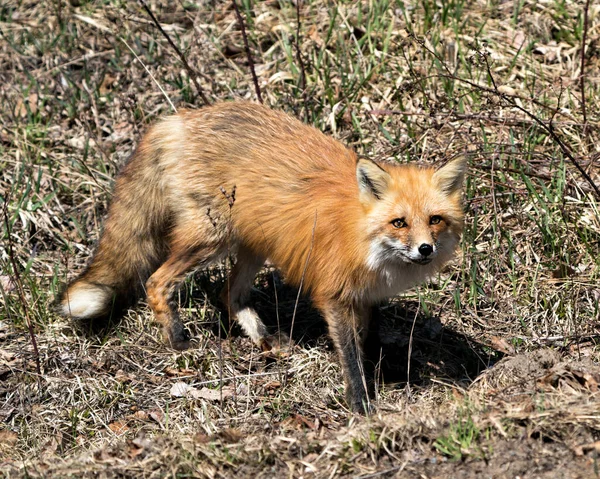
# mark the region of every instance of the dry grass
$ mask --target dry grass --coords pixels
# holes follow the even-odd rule
[[[147,125],[171,110],[203,104],[183,65],[140,5],[134,2],[25,2],[0,3],[0,193],[7,212],[0,249],[0,472],[7,477],[221,477],[255,475],[261,477],[596,477],[600,444],[600,366],[598,362],[600,223],[598,197],[571,160],[577,162],[597,186],[600,182],[600,7],[590,5],[585,62],[586,118],[582,113],[580,72],[584,1],[490,2],[360,2],[302,1],[300,43],[304,75],[295,48],[296,6],[285,1],[239,2],[265,104],[292,112],[372,158],[433,163],[467,151],[471,162],[466,197],[468,221],[460,259],[435,280],[380,308],[384,319],[380,350],[370,351],[381,372],[377,414],[368,418],[352,416],[344,406],[341,373],[318,316],[303,299],[294,326],[295,350],[277,361],[263,356],[234,330],[221,342],[217,333],[221,313],[213,306],[228,265],[191,277],[181,295],[182,312],[198,346],[181,354],[164,348],[146,307],[142,304],[109,330],[91,336],[51,312],[57,288],[86,264],[99,233],[114,176]],[[187,59],[211,101],[256,98],[240,31],[230,2],[152,2],[153,11]],[[270,323],[289,331],[296,292],[287,290],[273,271],[265,271],[256,281],[255,301]],[[39,376],[25,317],[29,316],[37,340],[41,372]],[[565,148],[525,110],[554,129]],[[21,280],[14,274],[9,245]]]

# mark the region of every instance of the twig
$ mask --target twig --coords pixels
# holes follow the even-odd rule
[[[18,267],[17,266],[12,245],[11,230],[10,221],[8,215],[9,194],[5,197],[2,211],[3,215],[3,219],[5,226],[7,238],[7,251],[9,260],[12,267],[14,278],[14,282],[25,317],[31,342],[34,352],[34,356],[36,367],[36,371],[38,375],[38,379],[41,378],[41,367],[38,347],[33,326],[26,299]]]
[[[301,0],[297,0],[296,3],[297,27],[296,28],[296,40],[295,42],[297,59],[301,69],[300,74],[300,87],[302,91],[304,110],[305,121],[308,121],[309,112],[308,111],[308,102],[306,88],[306,81],[305,68],[300,49],[300,29],[301,25],[300,8]]]
[[[434,74],[425,76],[419,75],[414,69],[413,70],[409,62],[409,67],[414,78],[415,78],[414,83],[423,84],[426,80],[435,79],[448,79],[458,81],[481,91],[491,93],[493,94],[498,92],[494,88],[490,88],[480,84],[457,76],[447,67],[444,59],[438,54],[427,46],[424,41],[420,39],[411,33],[408,38],[411,38],[431,55],[439,61],[446,72],[446,74]],[[569,116],[565,113],[561,112],[559,108],[553,108],[532,97],[526,97],[514,93],[513,98],[528,101],[546,110],[550,110],[554,114],[559,114],[563,116]],[[408,58],[403,49],[403,55],[408,62]]]
[[[140,63],[160,90],[167,100],[173,110],[177,113],[177,109],[170,99],[165,91],[160,84],[153,75],[152,73],[136,53],[122,37],[119,37],[120,39]]]
[[[581,45],[581,59],[580,76],[581,102],[582,106],[583,126],[583,136],[587,138],[587,121],[586,108],[585,85],[585,49],[588,30],[588,13],[590,2],[590,0],[587,0],[584,9],[584,24],[582,40]]]
[[[385,109],[374,109],[367,112],[375,116],[389,116],[393,115],[416,116],[420,116],[430,118],[435,117],[450,118],[454,120],[466,121],[471,120],[478,121],[482,121],[512,126],[529,126],[537,123],[532,120],[525,118],[520,118],[513,116],[504,117],[495,115],[481,114],[474,113],[468,114],[459,113],[452,111],[446,113],[437,111],[432,113],[428,112],[419,112]],[[558,126],[583,126],[583,123],[572,121],[557,121],[552,124]]]
[[[244,43],[244,45],[247,57],[253,80],[257,97],[260,103],[263,103],[263,101],[260,88],[255,70],[254,64],[250,50],[245,28],[245,25],[237,4],[236,0],[232,0],[233,5],[235,10],[240,27]]]
[[[357,476],[356,475],[357,479],[371,479],[389,474],[395,472],[399,472],[403,471],[406,466],[408,462],[409,461],[405,461],[402,465],[398,466],[395,466],[384,470],[369,474],[365,475]]]
[[[495,88],[495,94],[512,106],[516,108],[531,118],[536,123],[542,127],[551,137],[554,141],[561,149],[563,153],[577,169],[595,192],[598,198],[600,199],[600,189],[586,171],[579,163],[571,152],[569,148],[556,133],[553,126],[552,121],[547,123],[531,112],[517,103],[514,99]],[[485,58],[486,64],[487,62],[487,58]]]
[[[459,77],[452,73],[430,76],[435,77],[446,78],[464,83],[481,91],[488,92],[495,95],[523,113],[544,129],[550,136],[555,143],[559,146],[563,153],[576,168],[595,192],[598,198],[600,198],[600,189],[589,175],[581,166],[572,153],[570,149],[562,140],[555,131],[551,120],[548,124],[539,117],[517,103],[514,98],[521,98],[516,96],[512,97],[500,91],[497,86],[490,68],[488,64],[487,55],[483,54],[482,57],[486,64],[487,70],[494,88],[485,87],[474,82]],[[426,46],[425,42],[412,35],[416,42],[445,66],[444,62],[437,53]],[[552,109],[553,113],[552,118],[558,113],[559,107]],[[542,104],[533,98],[529,98],[528,100],[536,104]]]
[[[410,385],[410,369],[411,371],[410,365],[412,353],[413,337],[414,330],[417,318],[419,314],[421,302],[419,300],[417,310],[414,316],[411,328],[409,339],[408,351],[407,368],[407,395],[410,399],[411,392]]]
[[[154,23],[165,38],[178,55],[188,74],[193,81],[196,87],[198,93],[202,99],[205,105],[210,105],[211,103],[206,96],[198,78],[198,74],[194,71],[187,61],[185,57],[178,47],[177,47],[168,34],[162,27],[157,19],[151,10],[147,5],[144,0],[139,0],[140,3],[151,18]]]
[[[96,22],[92,22],[89,18],[75,14],[74,17],[93,26],[98,29],[104,32],[109,32],[114,34],[118,39],[122,41],[129,50],[143,67],[165,97],[173,110],[177,113],[177,110],[174,105],[169,98],[167,94],[160,84],[148,68],[131,47],[126,40],[109,28]]]

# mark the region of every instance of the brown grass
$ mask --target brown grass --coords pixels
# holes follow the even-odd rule
[[[294,349],[283,361],[265,357],[234,329],[220,342],[216,296],[226,274],[225,266],[197,274],[187,282],[180,299],[182,317],[197,340],[197,348],[180,354],[165,348],[144,304],[107,330],[90,335],[52,313],[52,302],[59,286],[85,266],[99,234],[114,176],[148,125],[171,108],[192,107],[203,104],[179,58],[136,2],[24,2],[0,5],[0,195],[8,204],[10,237],[27,304],[19,296],[4,225],[0,255],[0,474],[9,477],[338,477],[597,477],[600,434],[600,368],[598,362],[600,219],[595,190],[548,132],[520,108],[548,124],[596,186],[600,181],[599,8],[591,2],[588,15],[584,92],[580,80],[583,2],[418,2],[413,5],[379,2],[346,3],[304,0],[300,5],[301,24],[297,33],[296,6],[286,2],[240,2],[264,103],[294,113],[371,158],[437,163],[467,151],[471,160],[466,197],[467,225],[460,260],[432,282],[382,306],[381,348],[370,351],[381,372],[376,415],[366,418],[351,415],[344,405],[341,373],[318,315],[303,298],[295,316]],[[229,2],[152,2],[151,9],[194,69],[210,101],[256,98],[236,14]],[[268,268],[257,280],[253,298],[265,319],[289,332],[296,295]],[[38,372],[25,318],[26,305],[38,341],[41,376]],[[304,75],[293,43],[299,35]],[[581,98],[586,98],[585,130]]]

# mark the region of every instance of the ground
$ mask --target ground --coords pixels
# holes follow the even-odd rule
[[[5,477],[318,477],[587,478],[600,476],[600,366],[599,357],[600,175],[600,6],[573,0],[539,2],[429,1],[414,2],[238,1],[257,78],[255,83],[233,2],[148,2],[162,32],[140,2],[61,0],[46,2],[5,0],[0,5],[0,187],[2,235],[0,259],[0,473]],[[194,348],[180,353],[165,347],[144,301],[108,328],[92,333],[54,312],[54,300],[63,285],[85,267],[94,249],[109,202],[113,179],[149,125],[176,109],[201,107],[205,101],[257,99],[257,85],[264,103],[295,115],[368,157],[382,161],[440,164],[459,155],[468,155],[469,169],[465,192],[466,228],[456,260],[430,282],[379,306],[383,326],[368,355],[377,366],[376,412],[368,417],[351,414],[345,404],[341,372],[323,323],[307,298],[286,287],[277,272],[267,266],[257,279],[252,299],[271,327],[291,334],[295,345],[279,358],[261,352],[226,321],[216,298],[230,267],[229,261],[189,278],[179,297],[181,313],[194,338]]]

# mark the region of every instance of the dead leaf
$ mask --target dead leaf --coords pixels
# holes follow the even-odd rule
[[[15,115],[22,118],[26,117],[28,113],[28,108],[31,114],[36,114],[38,110],[38,106],[37,105],[38,101],[38,97],[37,93],[31,93],[26,100],[19,98],[16,105],[15,110]]]
[[[129,139],[132,135],[133,127],[130,122],[121,122],[113,126],[112,133],[103,141],[106,143],[114,143]]]
[[[600,452],[600,441],[595,441],[597,442],[585,444],[574,447],[573,450],[576,456],[583,456],[583,455],[592,451]]]
[[[276,380],[268,382],[264,385],[265,390],[270,391],[277,389],[279,389],[281,386],[281,382]]]
[[[137,411],[129,417],[132,417],[137,420],[141,420],[143,421],[148,420],[149,415],[148,414],[146,411],[140,410],[138,411]]]
[[[177,377],[195,376],[197,373],[195,370],[187,368],[182,369],[178,369],[170,367],[165,367],[164,371],[168,376]]]
[[[146,439],[144,435],[142,434],[131,441],[132,444],[143,449],[150,448],[151,444],[150,440]]]
[[[51,437],[50,440],[45,443],[42,447],[42,451],[41,456],[44,457],[51,457],[55,456],[56,452],[63,440],[63,436],[61,432],[58,432],[55,436]]]
[[[307,36],[313,41],[320,47],[324,44],[324,42],[321,37],[317,28],[314,24],[309,30]]]
[[[226,58],[233,58],[238,56],[242,54],[244,50],[240,47],[236,45],[226,45],[222,52]]]
[[[588,373],[576,370],[570,370],[576,380],[584,387],[592,392],[598,391],[598,382],[594,376]]]
[[[114,83],[116,79],[116,77],[114,77],[108,74],[107,73],[104,77],[102,82],[99,88],[99,92],[101,96],[104,96],[110,92]]]
[[[577,271],[571,266],[565,263],[560,263],[558,267],[552,270],[551,274],[554,279],[561,279],[569,277],[576,275]]]
[[[115,375],[115,379],[121,383],[126,383],[131,382],[134,378],[134,377],[126,373],[122,370],[118,370]]]
[[[493,348],[503,353],[511,355],[515,355],[515,350],[513,346],[508,343],[505,339],[497,336],[493,336],[489,339]]]
[[[103,462],[109,461],[112,457],[110,453],[104,448],[101,449],[94,452],[93,451],[93,456],[96,461]]]
[[[221,398],[225,399],[233,396],[234,392],[232,388],[225,387],[220,390],[216,389],[211,389],[204,387],[200,390],[194,390],[189,395],[195,399],[204,399],[210,401],[220,401]]]
[[[527,38],[525,32],[521,30],[514,31],[514,35],[511,42],[514,48],[518,49],[522,48]]]
[[[171,396],[176,397],[186,397],[191,389],[195,389],[183,382],[177,382],[172,385],[170,392]]]
[[[124,421],[115,421],[109,424],[108,425],[109,429],[116,434],[119,435],[123,434],[129,430],[129,428]]]
[[[499,92],[509,96],[513,96],[517,95],[517,93],[515,89],[506,85],[501,85],[497,88]]]
[[[281,425],[290,429],[294,429],[301,430],[307,428],[314,430],[318,429],[318,423],[310,421],[309,419],[301,415],[297,414],[288,418],[281,422]]]
[[[7,275],[0,275],[0,288],[5,292],[10,292],[14,290],[15,289],[15,285],[11,278]]]
[[[206,444],[210,442],[210,436],[206,435],[208,434],[200,433],[198,433],[193,436],[193,440],[197,443],[202,444]]]
[[[147,449],[151,446],[150,440],[148,440],[143,436],[139,436],[132,440],[127,442],[127,454],[132,458],[136,457],[143,453]]]
[[[217,401],[233,396],[234,392],[231,387],[225,387],[220,390],[218,389],[211,389],[204,387],[199,390],[183,382],[177,382],[171,387],[170,394],[175,397],[185,397],[195,399],[203,399],[211,401]]]
[[[11,363],[15,358],[15,357],[14,353],[10,352],[0,349],[0,360],[2,360],[2,362]]]
[[[12,431],[6,430],[0,430],[0,445],[4,445],[13,446],[15,445],[18,439],[18,437],[16,433]]]
[[[242,432],[236,429],[232,428],[225,428],[217,433],[217,436],[225,442],[228,443],[236,443],[240,441],[244,436]]]
[[[159,424],[162,425],[164,421],[164,414],[161,410],[157,409],[154,409],[148,413],[149,417]]]
[[[0,408],[0,421],[2,422],[6,422],[12,415],[16,408],[12,407],[7,407],[5,408]]]
[[[83,150],[87,147],[85,146],[94,147],[97,143],[91,138],[88,139],[82,136],[77,137],[72,137],[65,140],[65,144],[75,149],[79,150]]]

